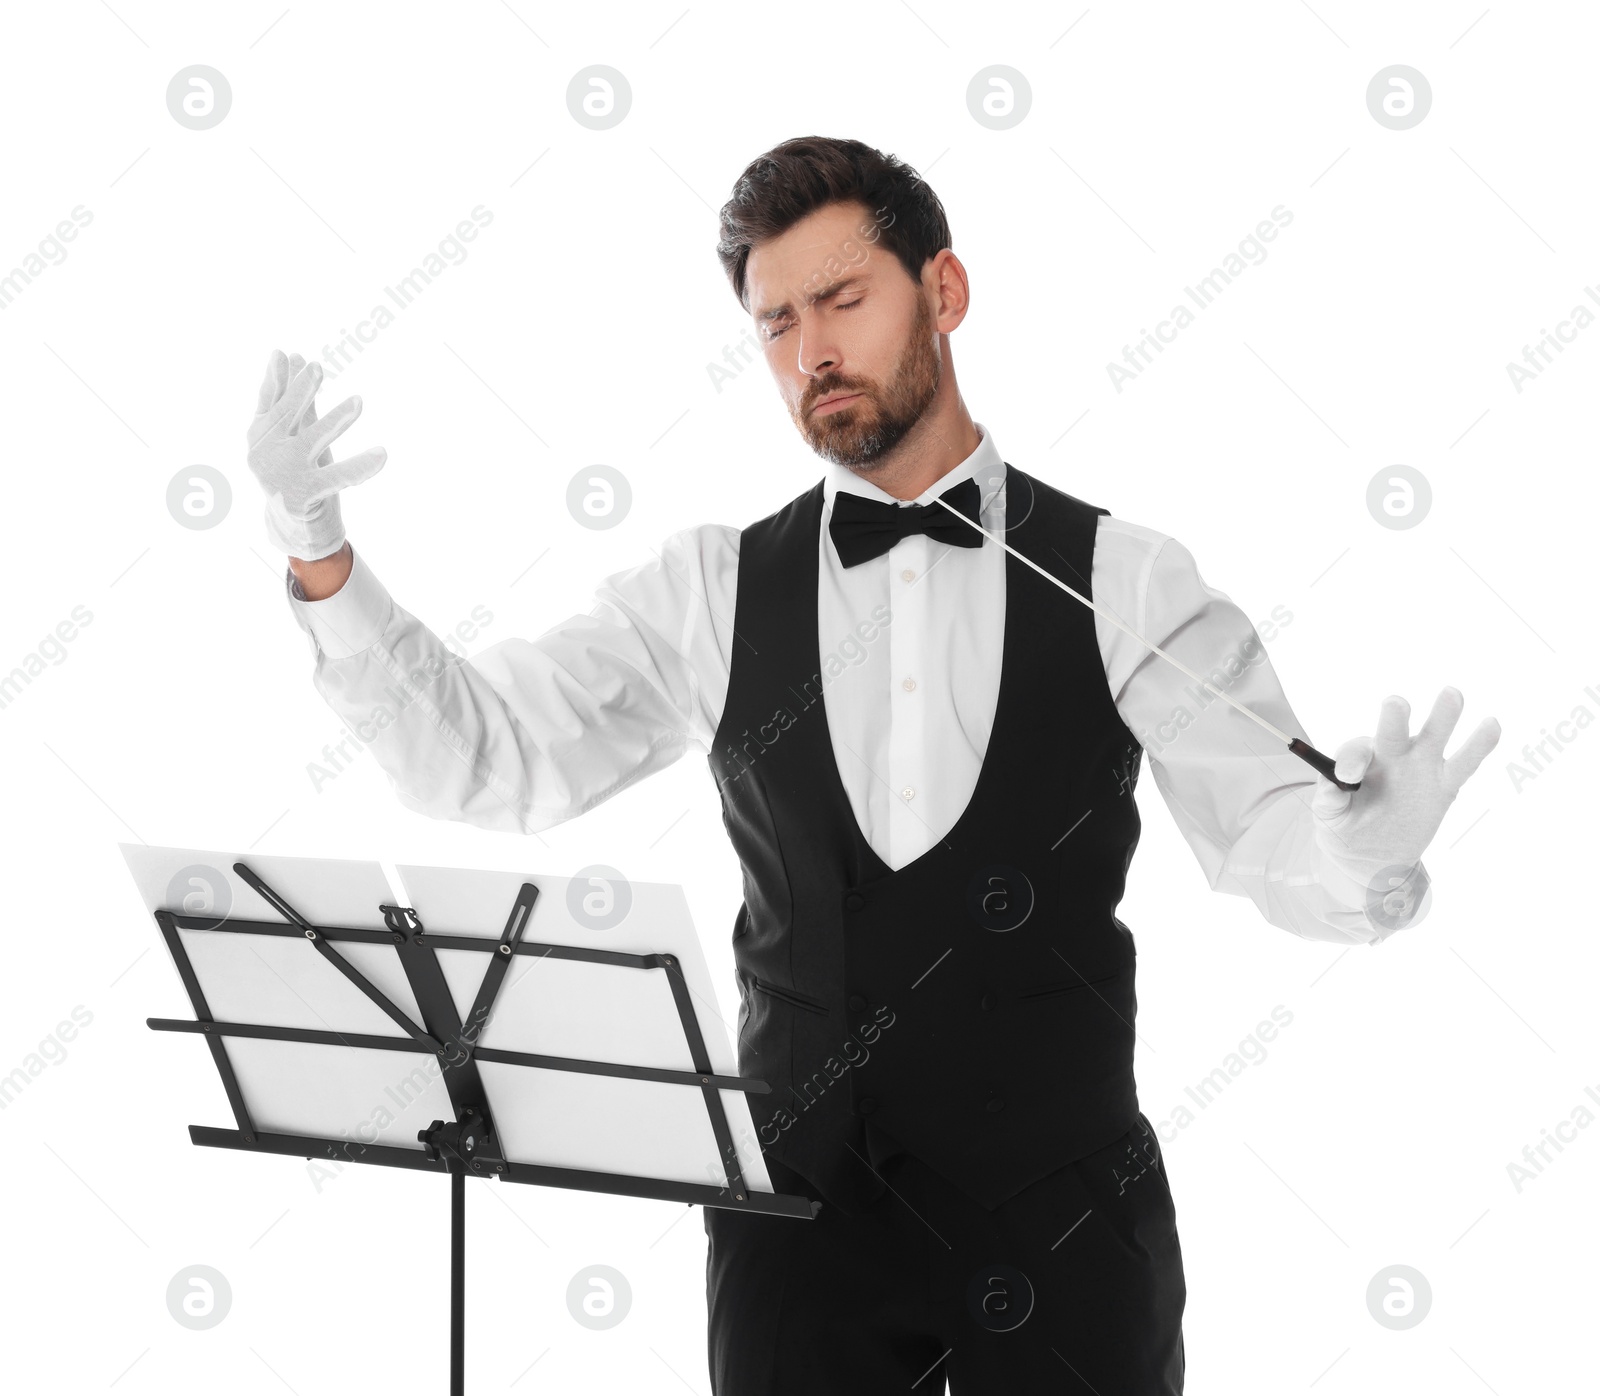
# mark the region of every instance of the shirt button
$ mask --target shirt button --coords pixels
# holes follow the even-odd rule
[[[992,1113],[1000,1111],[1003,1107],[1004,1103],[1002,1097],[996,1096],[990,1098],[986,1103],[987,1110]]]
[[[911,787],[904,787],[901,792],[902,798],[908,801],[914,797],[916,791]]]
[[[877,1106],[876,1098],[868,1097],[864,1097],[857,1104],[857,1113],[864,1115],[868,1115],[874,1112]]]
[[[844,904],[847,910],[854,911],[860,910],[865,905],[865,898],[860,894],[855,892],[851,892],[844,898]]]
[[[847,1001],[847,1005],[850,1010],[854,1012],[858,1012],[864,1010],[867,1005],[866,999],[862,995],[856,994],[850,996]]]
[[[984,1010],[991,1010],[995,1008],[997,1001],[996,996],[992,993],[985,993],[980,1000],[980,1007]]]
[[[915,679],[911,677],[906,677],[903,681],[902,686],[906,692],[914,691],[917,685]]]
[[[910,582],[914,580],[916,575],[915,570],[910,568],[902,569],[901,576],[902,580],[906,582]]]

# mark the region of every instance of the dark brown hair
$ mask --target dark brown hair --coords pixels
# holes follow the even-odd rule
[[[913,280],[919,280],[926,261],[952,243],[946,214],[934,190],[908,165],[857,140],[811,136],[789,139],[753,160],[736,181],[731,199],[721,208],[717,255],[741,304],[749,311],[746,287],[747,260],[754,245],[782,234],[819,208],[838,202],[859,201],[867,210],[866,238],[892,250]]]

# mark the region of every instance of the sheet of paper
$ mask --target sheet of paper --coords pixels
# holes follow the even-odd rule
[[[284,918],[232,869],[242,861],[312,924],[384,930],[381,903],[414,906],[428,931],[498,940],[524,880],[541,889],[523,940],[677,957],[712,1066],[719,1074],[738,1074],[730,1027],[719,1015],[706,963],[680,886],[632,882],[620,917],[618,890],[534,874],[406,865],[398,869],[404,888],[391,888],[379,863],[121,844],[147,913],[162,909],[223,921],[231,917],[284,925]],[[722,1186],[725,1180],[703,1095],[694,1087],[483,1062],[479,1071],[511,1160]],[[453,1114],[436,1059],[419,1053],[229,1037],[224,1042],[250,1116],[260,1130],[421,1149],[417,1131]],[[481,1045],[557,1056],[691,1071],[693,1064],[665,971],[517,955],[504,980]],[[401,1037],[401,1029],[303,938],[208,929],[178,931],[213,1020]],[[394,946],[338,941],[335,947],[419,1026],[421,1015]],[[746,1184],[754,1191],[772,1192],[744,1093],[721,1091]],[[467,950],[441,950],[438,957],[463,1018],[475,999],[489,955]]]
[[[224,1041],[250,1117],[263,1130],[422,1149],[416,1133],[436,1119],[452,1118],[451,1106],[433,1059],[417,1054],[231,1037]],[[121,844],[122,851],[148,912],[165,909],[222,921],[230,917],[283,924],[285,919],[232,869],[242,861],[313,924],[384,930],[380,904],[396,901],[379,863]],[[178,931],[213,1020],[390,1036],[402,1035],[396,1024],[300,936],[257,935],[211,930]],[[414,1023],[422,1018],[393,946],[342,942],[337,948]],[[416,1072],[431,1070],[432,1075],[419,1085]],[[182,1010],[153,1016],[190,1017]],[[152,918],[149,933],[160,936]]]
[[[614,887],[552,876],[399,864],[407,901],[429,931],[498,940],[524,880],[534,883],[540,893],[522,940],[638,954],[671,954],[681,967],[712,1067],[720,1074],[738,1074],[730,1025],[720,1016],[704,955],[681,886],[637,881]],[[690,1182],[725,1181],[702,1094],[694,1088],[485,1062],[484,1080],[526,1106],[515,1113],[516,1128],[498,1115],[509,1156],[523,1162],[651,1174]],[[665,971],[518,955],[507,974],[480,1042],[484,1047],[683,1070],[694,1069]],[[773,1192],[743,1092],[721,1091],[742,1173],[752,1191]],[[445,950],[438,955],[460,1013],[465,1017],[476,995],[487,957],[479,952]]]

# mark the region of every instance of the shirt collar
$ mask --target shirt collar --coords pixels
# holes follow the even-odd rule
[[[991,434],[980,422],[973,422],[981,437],[978,446],[968,457],[937,480],[913,501],[902,501],[844,466],[831,461],[827,462],[823,481],[825,509],[830,509],[834,495],[843,490],[869,498],[896,504],[926,504],[968,478],[977,478],[981,495],[987,503],[1003,487],[990,482],[996,479],[1003,481],[1005,465]]]

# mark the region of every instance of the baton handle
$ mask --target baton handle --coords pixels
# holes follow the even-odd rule
[[[1347,782],[1339,779],[1335,774],[1335,761],[1299,738],[1294,738],[1288,744],[1290,751],[1299,757],[1343,790],[1352,791],[1360,788],[1360,782]]]

